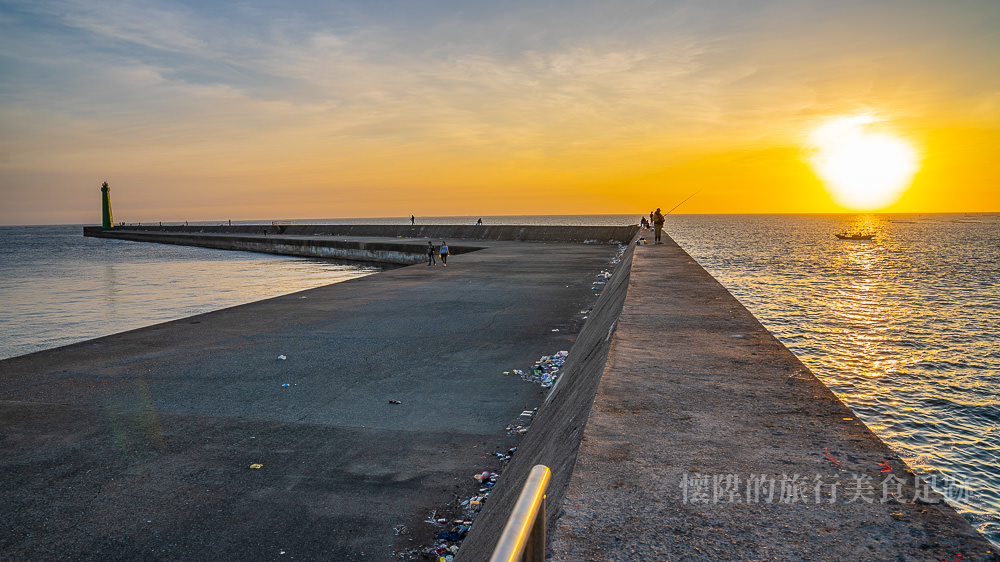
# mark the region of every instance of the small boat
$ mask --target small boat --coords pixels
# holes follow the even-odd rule
[[[855,233],[851,234],[844,232],[846,233],[838,233],[834,235],[839,239],[844,240],[871,240],[874,238],[874,234],[867,234]]]

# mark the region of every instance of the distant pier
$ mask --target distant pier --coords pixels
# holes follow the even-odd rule
[[[607,244],[626,243],[636,234],[636,226],[575,227],[550,226],[400,225],[248,225],[226,226],[151,226],[126,226],[110,231],[95,227],[84,227],[84,236],[270,253],[274,254],[408,265],[425,261],[427,241],[439,246],[442,241],[449,241],[449,249],[453,255],[485,248],[480,242],[518,242]]]
[[[426,243],[447,240],[455,255],[447,267],[413,266],[0,362],[0,507],[7,520],[0,534],[0,554],[9,559],[58,557],[389,560],[435,542],[446,526],[428,522],[466,517],[459,504],[479,488],[472,474],[501,470],[501,477],[460,549],[458,560],[485,560],[533,463],[552,467],[548,514],[551,560],[647,559],[995,560],[989,543],[910,473],[903,463],[738,302],[675,244],[629,246],[617,265],[619,246],[636,238],[636,227],[292,226],[284,227],[149,227],[84,231],[87,236],[407,264],[423,262]],[[551,392],[504,373],[562,349],[570,357]],[[881,502],[886,474],[899,479],[898,495]],[[851,498],[851,482],[870,483],[874,493]],[[803,486],[843,483],[837,495]],[[507,465],[495,456],[515,445],[518,450]],[[520,423],[530,428],[522,439],[507,429]],[[594,284],[596,273],[614,271],[605,284]],[[774,480],[771,500],[758,492]],[[748,477],[758,491],[748,497]]]

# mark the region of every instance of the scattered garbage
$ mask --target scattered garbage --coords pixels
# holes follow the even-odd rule
[[[609,263],[612,265],[616,265],[621,262],[621,258],[627,248],[622,244],[618,242],[618,249],[616,253],[612,258]]]
[[[528,431],[528,427],[518,424],[510,424],[505,428],[508,436],[524,434]]]
[[[506,451],[495,451],[493,455],[502,467],[497,470],[481,470],[471,475],[476,488],[473,493],[464,496],[456,495],[455,504],[448,504],[448,512],[459,508],[461,517],[443,517],[434,509],[424,522],[440,529],[435,535],[436,542],[432,545],[393,554],[411,559],[420,556],[432,558],[440,562],[452,562],[459,549],[460,543],[467,535],[476,517],[481,511],[497,482],[503,467],[510,461],[518,448],[512,446]],[[502,372],[506,376],[516,375],[526,381],[537,383],[546,389],[554,385],[568,357],[569,351],[560,351],[552,355],[542,356],[529,370],[513,369]],[[507,437],[526,434],[538,409],[521,411],[518,420],[505,426]],[[595,276],[594,284],[595,296],[599,295],[599,290],[612,275],[611,271],[603,270]],[[618,250],[610,263],[617,266],[627,247],[618,242]],[[585,320],[593,310],[589,308],[579,311]],[[594,240],[584,242],[590,244],[599,243]],[[390,400],[392,404],[399,402]],[[558,332],[558,328],[551,331]]]
[[[560,351],[553,355],[541,357],[534,365],[527,374],[523,371],[519,369],[513,369],[510,371],[503,371],[504,375],[514,374],[519,376],[524,380],[538,383],[544,388],[549,388],[554,384],[563,365],[568,355],[568,351]]]
[[[282,387],[286,387],[284,388],[290,387],[290,384],[289,383],[286,383],[282,384]]]
[[[254,463],[249,465],[249,468],[254,469],[258,469],[262,468],[263,465],[258,463]]]
[[[387,402],[389,402],[389,404],[401,404],[401,401],[399,400],[395,400],[391,399]]]
[[[516,447],[511,447],[506,453],[500,452],[495,452],[494,455],[502,462],[508,462],[516,451]]]
[[[476,487],[473,493],[465,495],[456,494],[454,503],[448,503],[448,511],[459,510],[450,517],[442,517],[438,510],[432,510],[425,522],[441,529],[434,535],[436,542],[431,545],[407,551],[393,553],[401,558],[414,559],[418,557],[429,557],[439,561],[452,560],[459,550],[460,544],[466,537],[477,516],[481,511],[499,477],[499,470],[482,470],[472,475]],[[505,451],[496,451],[492,454],[498,459],[501,467],[506,466],[516,451],[517,447],[511,447]]]
[[[287,357],[286,356],[282,354],[277,357],[278,359],[283,361],[287,359]]]

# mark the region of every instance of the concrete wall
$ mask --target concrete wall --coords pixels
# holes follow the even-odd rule
[[[574,345],[560,377],[536,415],[527,433],[498,482],[460,549],[457,562],[484,560],[494,548],[520,493],[529,471],[535,464],[544,464],[552,470],[547,496],[546,528],[553,529],[575,465],[582,436],[607,359],[614,330],[628,290],[634,245],[631,245],[598,299]]]
[[[512,225],[490,226],[460,225],[255,225],[211,226],[167,226],[145,225],[141,226],[128,226],[104,232],[160,232],[178,234],[246,234],[259,235],[266,231],[268,235],[380,237],[401,238],[425,238],[449,240],[534,241],[563,242],[581,242],[592,240],[598,243],[616,243],[631,240],[638,231],[638,226],[522,226]],[[99,227],[85,227],[85,236],[99,236],[98,232],[102,232]]]
[[[161,243],[229,250],[247,251],[294,256],[406,265],[421,263],[426,259],[424,244],[386,241],[322,239],[318,238],[296,238],[279,235],[243,235],[188,232],[174,232],[127,230],[104,231],[87,227],[83,233],[87,236],[144,242]],[[459,254],[480,249],[479,247],[459,244],[448,244],[452,254]]]
[[[416,227],[393,225],[363,225],[195,226],[132,226],[103,231],[100,227],[84,227],[84,236],[257,252],[285,255],[405,265],[420,263],[426,259],[426,240],[448,240],[451,253],[455,255],[482,249],[475,241],[520,241],[612,244],[635,237],[638,227],[493,226],[489,227],[434,225]]]

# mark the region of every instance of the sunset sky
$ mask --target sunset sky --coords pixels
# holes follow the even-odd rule
[[[2,0],[0,18],[0,224],[100,223],[100,182],[110,182],[116,221],[223,220],[452,215],[648,213],[656,205],[666,209],[697,192],[678,213],[850,212],[829,193],[813,166],[815,130],[836,119],[865,115],[873,127],[912,148],[920,164],[898,201],[878,210],[897,212],[1000,211],[1000,1],[747,1],[404,1],[214,2],[192,1]]]

